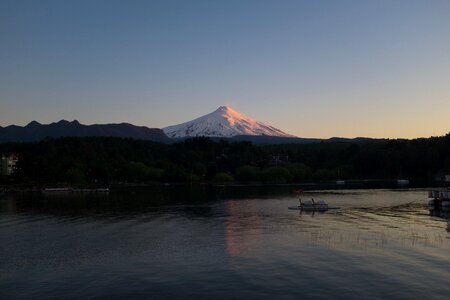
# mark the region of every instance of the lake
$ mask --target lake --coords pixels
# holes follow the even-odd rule
[[[232,298],[259,299],[448,299],[450,294],[450,226],[448,220],[430,215],[427,209],[427,190],[357,190],[307,191],[301,196],[305,199],[322,199],[341,208],[323,213],[302,212],[286,209],[298,203],[298,197],[292,193],[293,187],[167,187],[113,190],[108,194],[0,194],[0,299],[228,299]]]

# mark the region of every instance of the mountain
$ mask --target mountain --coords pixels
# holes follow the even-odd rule
[[[151,128],[124,123],[116,124],[104,124],[84,125],[75,120],[71,122],[62,119],[61,121],[49,124],[43,124],[33,121],[24,127],[13,125],[5,127],[0,127],[0,142],[26,142],[42,140],[47,137],[56,138],[58,137],[69,136],[83,137],[88,136],[101,136],[118,137],[139,139],[157,141],[161,142],[167,140],[167,137],[161,129]]]
[[[49,124],[44,124],[34,121],[25,126],[12,125],[0,128],[0,143],[7,142],[30,142],[42,140],[48,137],[53,138],[72,136],[76,137],[99,136],[129,138],[168,143],[180,142],[190,137],[203,136],[210,137],[214,140],[226,138],[231,142],[248,141],[254,144],[299,144],[325,142],[345,142],[362,143],[378,141],[383,141],[383,139],[359,138],[352,139],[336,137],[328,139],[306,138],[299,138],[245,116],[226,106],[222,106],[215,111],[202,117],[182,124],[171,126],[161,129],[138,126],[126,123],[114,124],[104,124],[84,125],[75,120],[71,122],[64,120]]]
[[[243,135],[248,136],[265,136],[286,137],[295,138],[295,137],[269,125],[264,124],[239,113],[228,106],[222,106],[213,112],[188,122],[163,128],[163,130],[168,137],[173,138],[178,138],[202,136],[211,137],[226,137],[226,138]]]

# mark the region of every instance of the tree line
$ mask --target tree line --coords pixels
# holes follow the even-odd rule
[[[105,137],[66,137],[30,143],[12,143],[0,144],[0,152],[16,152],[19,156],[18,169],[11,180],[18,182],[64,182],[78,184],[120,182],[137,182],[141,183],[162,182],[203,182],[226,183],[230,182],[287,183],[330,180],[369,179],[391,179],[404,178],[431,182],[438,176],[450,173],[450,133],[445,136],[410,140],[386,140],[360,143],[354,142],[323,142],[303,144],[257,145],[247,142],[230,142],[226,140],[215,141],[204,137],[188,139],[178,143],[166,144],[140,140]]]

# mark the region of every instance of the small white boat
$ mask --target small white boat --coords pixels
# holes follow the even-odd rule
[[[313,200],[309,200],[302,202],[299,198],[300,204],[301,205],[289,207],[287,208],[292,210],[313,211],[326,211],[332,209],[337,209],[340,208],[332,205],[328,205],[325,201],[321,200],[320,200],[316,202],[312,199]]]
[[[407,187],[409,184],[409,180],[407,179],[397,179],[397,186],[400,187]]]
[[[72,188],[64,187],[59,187],[57,188],[44,188],[43,191],[45,193],[69,193],[73,191],[73,189]]]

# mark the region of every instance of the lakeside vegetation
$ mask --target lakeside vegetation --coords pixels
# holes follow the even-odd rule
[[[296,183],[329,180],[386,179],[404,178],[426,182],[432,182],[439,176],[450,173],[450,133],[445,136],[410,140],[390,140],[360,143],[346,142],[325,142],[305,144],[263,145],[254,145],[249,142],[231,142],[224,140],[214,141],[208,138],[195,138],[172,144],[165,144],[148,141],[105,137],[70,137],[51,139],[30,143],[10,143],[0,144],[0,152],[16,152],[19,156],[18,169],[14,175],[3,182],[24,183],[38,183],[42,182],[80,184],[123,182],[145,183],[162,182],[175,182],[179,183],[196,182],[229,183],[233,182],[250,183]]]

